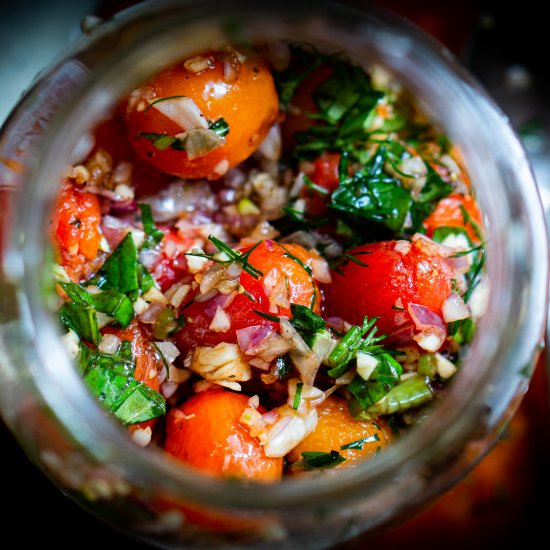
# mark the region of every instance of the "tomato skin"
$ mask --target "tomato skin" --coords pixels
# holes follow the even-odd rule
[[[200,55],[211,60],[212,67],[197,73],[189,72],[182,62],[162,72],[144,86],[149,104],[157,99],[178,96],[184,96],[192,99],[205,117],[214,122],[223,117],[230,127],[224,145],[201,157],[189,160],[186,152],[172,149],[159,150],[146,138],[140,137],[140,133],[163,133],[174,136],[185,131],[179,124],[168,118],[154,107],[144,108],[139,101],[128,101],[126,108],[126,120],[129,140],[141,158],[157,167],[161,171],[183,178],[196,179],[200,178],[217,179],[228,169],[248,158],[259,146],[278,116],[278,98],[271,72],[266,62],[256,54],[248,51],[246,59],[240,66],[235,79],[230,82],[224,74],[224,59],[222,53],[210,51]]]
[[[322,216],[328,211],[327,204],[330,199],[330,194],[335,191],[339,184],[339,166],[341,155],[338,153],[330,153],[326,152],[314,161],[314,170],[310,177],[313,182],[327,191],[327,195],[322,194],[318,191],[305,187],[304,192],[307,206],[305,211],[316,216]]]
[[[382,448],[391,442],[392,436],[391,430],[383,419],[377,419],[376,422],[355,420],[350,414],[347,400],[332,395],[317,406],[318,418],[316,429],[294,448],[286,457],[288,461],[292,463],[301,459],[301,452],[324,452],[329,453],[333,450],[337,450],[346,460],[340,464],[334,468],[344,468],[356,466],[361,460],[373,457],[377,452],[377,448]],[[341,447],[367,437],[373,439],[363,445],[363,449],[349,449],[341,450]]]
[[[257,440],[250,436],[249,429],[238,421],[248,405],[248,399],[246,395],[223,390],[209,390],[194,395],[179,407],[171,410],[167,417],[165,451],[190,466],[216,476],[234,476],[259,481],[270,482],[279,480],[282,476],[283,458],[268,458]]]
[[[411,243],[410,251],[405,254],[395,250],[396,241],[384,241],[361,246],[349,252],[368,267],[361,266],[352,261],[340,267],[340,273],[334,271],[332,275],[333,283],[324,287],[325,309],[328,317],[335,316],[354,324],[361,325],[364,316],[380,318],[377,322],[378,334],[391,334],[399,327],[413,322],[406,309],[410,303],[418,304],[429,308],[441,316],[442,303],[452,292],[453,270],[441,256],[427,254],[422,248],[421,243]],[[395,308],[402,307],[402,311]]]
[[[272,241],[264,241],[249,255],[248,263],[264,275],[257,279],[245,271],[240,274],[240,284],[250,297],[242,293],[237,294],[224,310],[232,323],[228,331],[216,332],[208,329],[219,305],[224,306],[227,296],[219,294],[206,302],[195,302],[183,311],[187,322],[176,334],[176,344],[180,350],[187,351],[198,345],[215,346],[221,342],[236,343],[237,339],[236,331],[253,326],[268,326],[275,331],[279,331],[279,323],[265,318],[254,311],[273,316],[291,316],[290,308],[278,306],[276,312],[271,311],[269,299],[264,286],[265,277],[275,268],[281,277],[286,277],[289,302],[310,307],[315,293],[316,297],[314,312],[321,313],[321,294],[317,285],[301,264],[286,255],[293,255],[305,264],[316,256],[298,245],[290,244],[281,245]]]
[[[59,263],[65,268],[70,278],[75,281],[81,281],[87,273],[89,263],[97,257],[101,238],[100,224],[101,218],[100,204],[96,195],[82,191],[70,182],[65,182],[58,197],[52,225],[54,239],[57,249]]]
[[[481,227],[481,216],[476,203],[471,195],[463,195],[455,193],[439,201],[433,213],[423,221],[423,227],[425,228],[427,236],[431,237],[436,229],[443,226],[456,227],[462,227],[467,231],[468,235],[472,242],[479,243],[479,235],[470,223],[465,222],[462,208],[464,208],[477,226]]]

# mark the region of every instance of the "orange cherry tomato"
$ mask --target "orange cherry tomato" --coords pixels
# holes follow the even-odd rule
[[[247,327],[267,325],[277,331],[279,324],[261,315],[291,317],[290,303],[312,307],[316,313],[321,314],[321,294],[317,285],[306,268],[311,261],[320,258],[314,253],[309,252],[299,245],[293,244],[282,245],[271,240],[267,240],[258,245],[249,256],[248,263],[262,274],[256,278],[243,270],[240,279],[240,284],[246,293],[238,293],[224,310],[231,322],[230,328],[223,332],[216,332],[209,329],[211,323],[221,299],[225,305],[226,296],[218,295],[204,302],[195,302],[183,311],[187,323],[176,333],[176,344],[182,351],[187,351],[198,345],[214,346],[221,342],[235,343],[237,340],[236,331]]]
[[[188,465],[215,476],[237,477],[266,482],[277,481],[282,477],[283,459],[267,457],[257,440],[250,436],[249,429],[239,421],[243,412],[248,406],[248,396],[223,390],[210,390],[195,395],[177,408],[171,410],[167,416],[165,450]]]
[[[441,316],[441,310],[444,300],[451,294],[452,288],[453,271],[444,258],[437,254],[431,255],[424,251],[421,243],[411,243],[410,249],[406,254],[395,249],[396,241],[383,241],[362,246],[350,251],[364,266],[351,260],[332,273],[333,283],[324,287],[325,306],[327,315],[339,317],[351,323],[360,325],[365,317],[380,317],[376,324],[379,332],[391,335],[396,329],[413,322],[406,308],[412,303],[427,307]]]
[[[467,231],[468,235],[472,242],[479,243],[479,237],[478,230],[481,226],[481,216],[476,203],[472,196],[468,195],[463,195],[454,193],[439,201],[433,213],[423,221],[423,226],[426,230],[427,234],[430,238],[438,227],[448,226],[453,227],[462,227]],[[465,218],[463,209],[471,219],[477,227],[474,227],[470,221]]]
[[[52,226],[59,262],[65,269],[70,278],[75,281],[80,281],[93,272],[89,270],[89,264],[97,257],[101,238],[100,224],[101,216],[99,201],[96,195],[82,191],[70,182],[65,182],[58,197]]]
[[[302,459],[301,452],[322,452],[329,453],[334,450],[339,452],[346,460],[334,467],[347,467],[356,465],[361,460],[375,456],[379,449],[384,447],[393,439],[391,430],[384,420],[380,419],[375,421],[363,421],[355,420],[350,414],[346,400],[333,395],[328,398],[317,407],[318,417],[318,422],[314,431],[309,435],[287,455],[287,460],[292,463]],[[361,442],[354,448],[341,450],[341,447],[356,442]]]
[[[246,51],[244,61],[239,61],[234,51],[232,59],[228,59],[229,53],[210,51],[198,57],[205,68],[195,73],[188,69],[190,60],[178,64],[156,76],[144,86],[130,96],[125,113],[129,140],[139,155],[162,171],[179,177],[194,179],[200,178],[217,179],[229,169],[246,159],[257,149],[278,116],[278,97],[269,67],[261,57],[252,51]],[[224,144],[197,158],[189,159],[186,151],[168,147],[162,151],[141,134],[166,134],[173,137],[193,128],[186,128],[161,112],[159,103],[150,105],[161,98],[190,98],[206,119],[214,123],[223,118],[230,127]]]

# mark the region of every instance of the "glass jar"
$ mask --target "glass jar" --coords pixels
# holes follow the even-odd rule
[[[535,360],[541,348],[547,301],[547,234],[538,193],[525,154],[508,121],[467,72],[438,43],[399,19],[371,8],[359,11],[328,2],[274,2],[173,0],[150,2],[125,11],[80,38],[69,55],[42,74],[3,127],[0,145],[0,192],[3,236],[0,323],[0,408],[3,418],[33,461],[65,492],[90,511],[124,531],[165,548],[259,547],[264,548],[327,548],[360,532],[373,533],[387,524],[394,524],[457,482],[491,448],[527,390]],[[394,443],[379,459],[313,479],[293,479],[269,486],[206,477],[166,458],[160,451],[139,449],[115,421],[106,416],[86,389],[62,345],[57,324],[48,302],[49,221],[54,197],[66,166],[85,154],[90,128],[121,96],[161,68],[219,42],[255,39],[302,39],[329,51],[346,50],[356,62],[384,66],[414,94],[421,109],[448,134],[461,152],[482,209],[489,238],[486,245],[491,289],[487,310],[468,353],[445,398],[424,423]]]

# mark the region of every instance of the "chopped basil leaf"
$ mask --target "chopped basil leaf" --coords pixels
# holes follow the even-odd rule
[[[333,450],[329,453],[323,452],[302,452],[302,457],[306,466],[313,469],[322,468],[331,468],[347,460],[337,451]]]
[[[309,347],[311,347],[317,334],[325,329],[326,323],[324,319],[315,313],[308,307],[301,305],[292,303],[290,306],[292,317],[290,322],[300,335]]]
[[[214,122],[209,122],[209,129],[215,132],[219,137],[224,137],[230,132],[229,126],[225,119],[221,117]]]
[[[137,275],[139,283],[139,288],[142,293],[146,293],[149,290],[157,285],[153,277],[147,268],[143,264],[139,263],[137,265]]]
[[[350,443],[341,446],[339,450],[346,450],[350,449],[363,450],[363,446],[368,443],[380,441],[378,434],[374,434],[371,436],[369,436]]]
[[[410,192],[403,188],[399,180],[384,173],[383,168],[385,159],[383,151],[379,151],[371,160],[364,169],[350,176],[344,175],[348,171],[341,173],[342,177],[339,187],[332,194],[329,206],[333,209],[353,215],[363,219],[383,225],[394,231],[398,231],[402,229],[408,213],[412,205],[412,200]]]
[[[88,283],[98,285],[102,289],[114,289],[125,294],[131,299],[137,298],[139,288],[138,273],[138,264],[137,251],[131,234],[129,232],[124,238],[99,271]]]
[[[83,287],[75,283],[60,283],[60,285],[75,304],[84,307],[90,307],[97,311],[101,312],[112,317],[125,329],[134,318],[134,312],[132,304],[126,295],[114,290],[104,290],[94,294],[90,293]]]
[[[85,356],[79,358],[79,362],[82,366],[84,381],[92,393],[100,402],[105,409],[115,415],[125,426],[146,421],[163,415],[166,411],[166,405],[164,397],[144,384],[134,378],[135,362],[132,352],[131,342],[124,340],[115,354],[109,355],[98,352],[84,351],[81,345],[81,352]]]
[[[143,203],[138,205],[141,213],[141,219],[144,230],[146,234],[146,238],[143,245],[143,248],[152,248],[161,242],[165,234],[157,228],[152,215],[151,205]]]
[[[459,345],[467,344],[471,342],[475,334],[475,322],[471,318],[467,318],[449,324],[448,328],[449,336],[453,338]]]
[[[101,339],[97,319],[96,310],[90,306],[85,306],[72,302],[67,302],[59,309],[59,315],[62,322],[66,327],[72,330],[82,339],[93,344],[97,345]]]
[[[361,409],[365,410],[381,399],[397,384],[402,373],[402,366],[388,353],[377,354],[378,363],[369,377],[367,381],[357,374],[347,388],[348,390],[357,401]]]

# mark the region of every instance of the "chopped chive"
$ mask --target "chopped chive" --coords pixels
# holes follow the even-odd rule
[[[303,382],[299,382],[296,387],[296,391],[293,402],[293,409],[297,411],[300,403],[303,386]]]
[[[280,317],[268,314],[255,309],[251,310],[258,315],[270,321],[275,322],[280,322]]]

